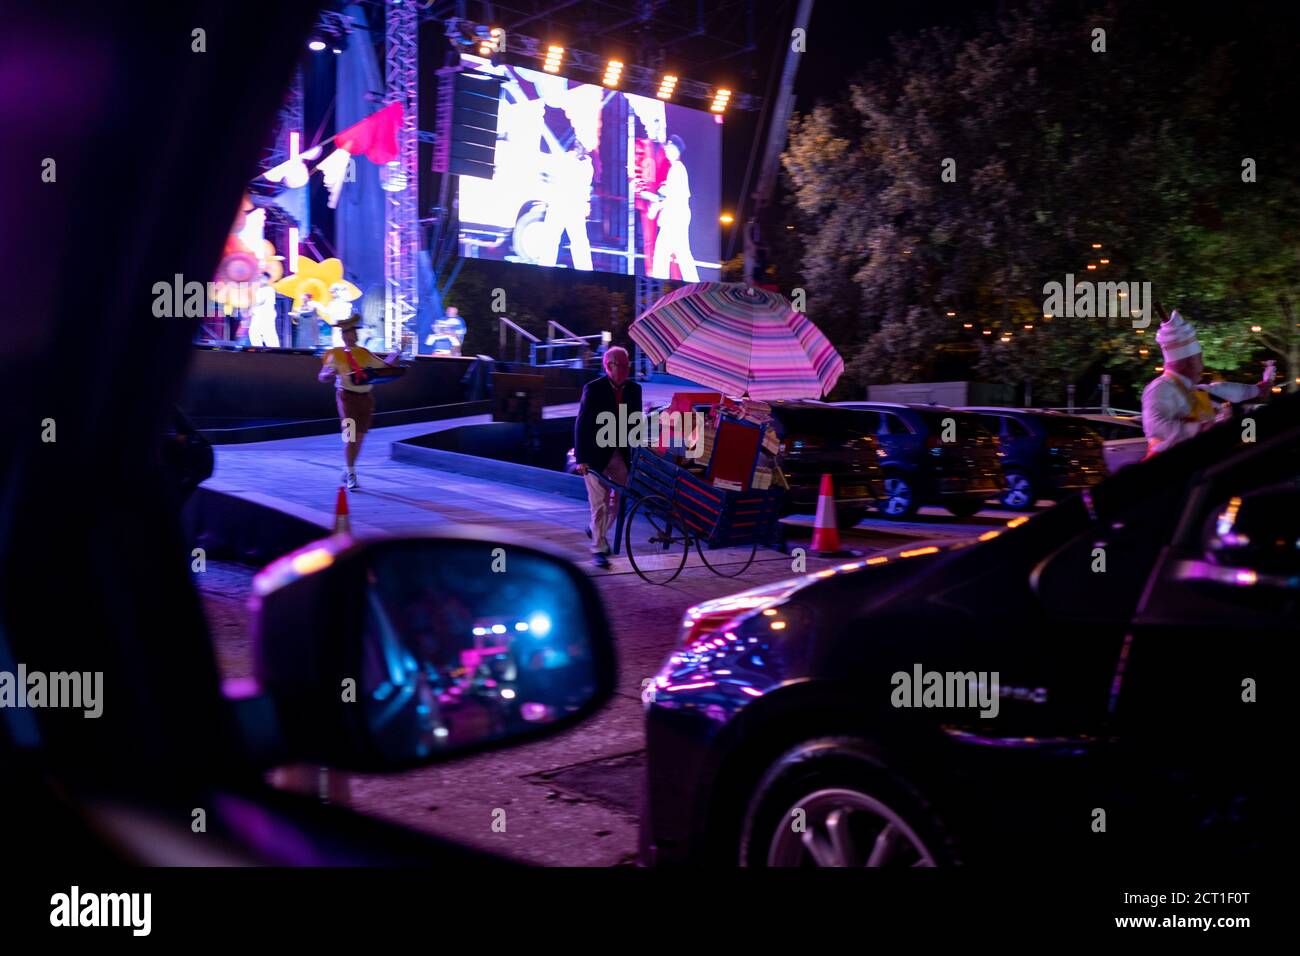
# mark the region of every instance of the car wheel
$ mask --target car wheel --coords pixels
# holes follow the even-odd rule
[[[867,513],[867,509],[860,507],[852,507],[850,508],[841,508],[837,513],[837,523],[839,528],[843,530],[853,528],[864,519]]]
[[[877,503],[877,507],[886,518],[893,520],[904,520],[914,515],[919,507],[915,487],[909,479],[898,473],[888,473],[883,482],[883,492]]]
[[[974,515],[986,506],[986,498],[982,496],[970,496],[966,497],[951,499],[945,502],[945,506],[950,513],[958,517],[969,517]]]
[[[754,867],[933,867],[957,862],[939,820],[913,788],[889,770],[867,742],[852,738],[830,737],[808,741],[786,752],[764,775],[750,804],[741,832],[739,864]]]
[[[1001,496],[1001,502],[1008,509],[1019,511],[1027,511],[1033,507],[1037,499],[1037,492],[1031,479],[1022,472],[1010,471],[1005,474],[1007,488]]]

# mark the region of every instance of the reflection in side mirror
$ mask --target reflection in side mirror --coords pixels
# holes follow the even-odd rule
[[[589,623],[578,591],[563,565],[539,554],[502,554],[506,570],[493,573],[491,550],[479,545],[442,543],[433,549],[425,542],[407,542],[373,552],[366,573],[366,610],[361,638],[361,679],[359,689],[367,732],[379,750],[393,759],[415,758],[515,736],[581,711],[595,696],[598,682]]]
[[[1300,486],[1290,483],[1230,498],[1209,520],[1204,537],[1206,559],[1221,565],[1248,568],[1261,573],[1287,575],[1300,574]]]
[[[1181,562],[1180,578],[1202,580],[1239,587],[1262,587],[1291,590],[1300,589],[1300,488],[1294,483],[1287,483],[1228,499],[1207,520],[1202,536],[1203,560]]]
[[[256,673],[260,690],[272,699],[288,752],[282,757],[353,769],[393,769],[427,763],[445,755],[540,735],[572,725],[596,709],[612,692],[614,669],[608,626],[595,590],[586,576],[564,560],[533,548],[460,535],[355,542],[347,538],[326,539],[279,560],[260,573],[255,584]]]

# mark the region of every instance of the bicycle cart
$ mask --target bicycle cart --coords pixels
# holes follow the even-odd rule
[[[614,542],[615,554],[624,543],[630,563],[639,576],[650,583],[667,584],[681,572],[693,543],[704,565],[719,576],[734,577],[744,572],[753,561],[758,545],[774,546],[783,490],[779,488],[733,490],[717,487],[671,459],[643,447],[634,450],[626,487],[599,475],[600,482],[621,493]]]

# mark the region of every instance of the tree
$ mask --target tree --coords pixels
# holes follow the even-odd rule
[[[1067,384],[1093,384],[1103,371],[1134,392],[1159,364],[1153,328],[1137,330],[1124,314],[1095,319],[1044,316],[1044,285],[1072,274],[1079,280],[1150,282],[1155,296],[1198,322],[1209,365],[1252,374],[1252,361],[1267,348],[1294,362],[1297,228],[1300,201],[1288,125],[1276,120],[1295,99],[1284,40],[1266,16],[1234,15],[1250,42],[1232,42],[1219,19],[1143,6],[1035,2],[1014,4],[967,39],[941,28],[894,40],[893,57],[868,69],[841,99],[795,119],[783,161],[804,254],[810,313],[850,359],[847,377],[859,383],[923,379],[956,347],[975,357],[973,370],[987,378],[1031,386],[1035,402],[1063,401]],[[1242,155],[1254,156],[1269,178],[1243,182]],[[1095,26],[1108,31],[1109,52],[1095,53],[1089,41]]]

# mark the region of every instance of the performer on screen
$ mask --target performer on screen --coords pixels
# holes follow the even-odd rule
[[[663,148],[670,165],[665,181],[656,194],[658,202],[658,221],[659,231],[656,240],[651,277],[668,280],[671,260],[677,262],[684,280],[688,282],[699,282],[699,276],[689,243],[689,229],[691,217],[689,177],[682,159],[684,143],[680,136],[672,135]]]
[[[354,465],[371,422],[374,408],[373,385],[365,382],[364,369],[395,365],[400,358],[400,351],[393,351],[382,360],[358,344],[358,327],[361,323],[361,317],[355,314],[335,326],[342,340],[341,346],[329,349],[324,356],[318,380],[322,382],[335,381],[337,410],[340,418],[345,449],[346,468],[342,478],[350,491],[359,487]]]
[[[639,214],[643,240],[644,269],[648,271],[653,264],[655,244],[659,229],[658,218],[658,194],[665,181],[670,165],[664,149],[666,130],[661,100],[636,110],[647,129],[647,137],[635,140],[635,170],[633,187],[636,208]],[[658,106],[658,112],[653,112],[654,106]]]
[[[587,150],[576,138],[570,149],[556,158],[551,173],[549,200],[542,230],[541,249],[538,259],[539,264],[554,267],[557,262],[561,232],[568,236],[570,253],[575,270],[592,271],[593,265],[587,227],[593,178],[593,165]]]

